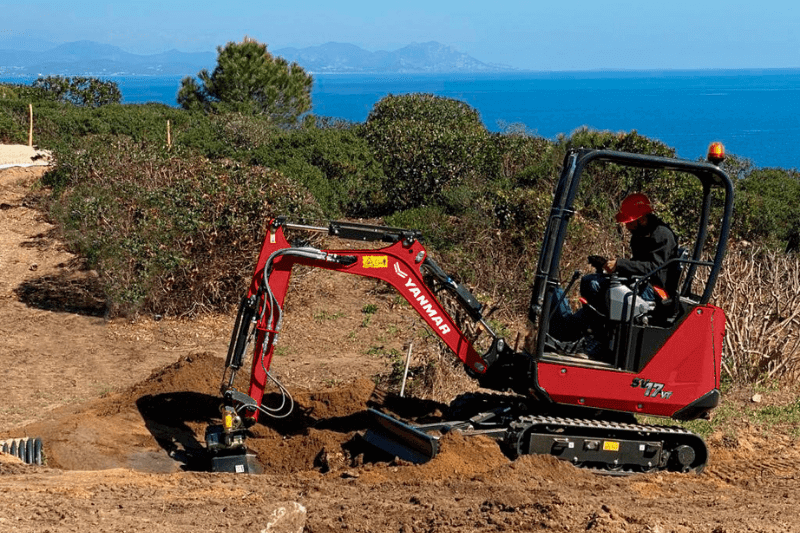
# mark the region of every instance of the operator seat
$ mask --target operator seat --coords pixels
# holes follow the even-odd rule
[[[660,297],[656,302],[656,306],[652,314],[653,318],[653,325],[670,326],[682,315],[684,310],[681,302],[679,286],[686,262],[689,258],[689,251],[684,247],[679,246],[676,250],[673,260],[667,267],[666,286],[662,288],[656,287],[655,288]]]

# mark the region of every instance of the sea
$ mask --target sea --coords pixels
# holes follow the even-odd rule
[[[791,169],[800,167],[800,69],[783,70],[524,72],[481,74],[313,74],[312,104],[314,114],[357,122],[364,122],[377,101],[389,94],[430,93],[460,100],[475,108],[490,131],[524,130],[531,134],[554,140],[581,127],[618,132],[636,131],[643,136],[659,140],[676,149],[679,157],[690,159],[704,157],[709,143],[721,140],[729,153],[748,159],[757,167],[776,167]],[[157,102],[175,106],[181,77],[112,77],[120,86],[124,103]]]

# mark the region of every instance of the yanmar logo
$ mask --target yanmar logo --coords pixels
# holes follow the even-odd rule
[[[394,263],[394,272],[401,278],[406,280],[405,287],[411,295],[412,299],[416,301],[422,306],[422,310],[429,318],[429,319],[442,334],[448,334],[451,330],[447,324],[444,324],[444,320],[430,302],[421,294],[421,290],[414,282],[407,273],[403,272],[398,263]]]

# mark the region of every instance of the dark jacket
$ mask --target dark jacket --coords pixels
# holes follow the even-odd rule
[[[649,214],[647,225],[632,233],[630,244],[632,255],[631,259],[619,258],[616,265],[616,271],[621,277],[643,276],[677,255],[677,241],[674,233],[662,220],[653,214]],[[649,280],[651,284],[666,287],[667,269],[663,269]]]

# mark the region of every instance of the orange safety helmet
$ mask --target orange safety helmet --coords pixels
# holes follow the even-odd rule
[[[620,210],[615,217],[618,223],[627,224],[636,220],[652,212],[652,208],[649,198],[645,195],[641,193],[636,193],[630,195],[624,199],[620,206]]]

